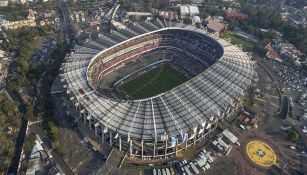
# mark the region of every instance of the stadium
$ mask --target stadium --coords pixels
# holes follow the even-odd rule
[[[93,34],[81,45],[76,45],[73,52],[66,56],[65,61],[61,67],[60,77],[68,99],[72,102],[79,114],[76,118],[88,126],[102,142],[120,150],[127,152],[129,156],[143,160],[165,159],[175,157],[179,151],[206,138],[217,126],[218,121],[228,116],[238,105],[240,98],[244,95],[244,91],[251,86],[254,73],[254,63],[250,60],[248,55],[239,48],[220,38],[203,30],[188,25],[157,20],[153,20],[130,25],[124,29],[113,30],[108,34]]]

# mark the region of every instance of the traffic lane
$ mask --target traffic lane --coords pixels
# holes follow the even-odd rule
[[[70,43],[71,39],[75,36],[72,36],[72,34],[70,26],[71,26],[70,23],[69,13],[68,9],[64,0],[61,0],[60,5],[61,3],[61,8],[63,15],[64,26],[63,30],[65,41],[68,43]]]
[[[289,104],[288,97],[284,96],[282,97],[282,101],[279,114],[277,114],[277,117],[283,120],[285,120],[287,118],[288,112],[288,108]]]
[[[28,121],[24,119],[21,119],[21,124],[20,128],[16,142],[15,147],[15,151],[13,159],[11,161],[10,166],[8,170],[8,174],[17,174],[18,172],[19,161],[21,156],[22,149],[26,134],[27,127],[28,123]]]
[[[267,63],[262,62],[258,62],[258,65],[259,63],[261,67],[265,69],[265,71],[266,71],[268,72],[270,76],[273,80],[274,83],[279,83],[276,85],[280,85],[279,78],[279,76],[273,71],[271,66],[266,64]]]

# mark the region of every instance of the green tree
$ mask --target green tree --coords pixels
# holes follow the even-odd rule
[[[55,124],[54,122],[48,122],[49,135],[50,137],[53,141],[57,141],[59,136],[59,129]]]
[[[24,143],[24,149],[28,151],[32,148],[36,139],[36,138],[34,134],[29,134],[31,135],[27,135]]]
[[[68,0],[68,4],[70,7],[74,7],[76,5],[76,1],[74,0]]]
[[[295,142],[299,140],[299,135],[296,131],[292,130],[289,132],[289,139],[291,142]]]
[[[27,120],[28,118],[28,120],[32,118],[33,116],[33,106],[34,105],[31,104],[27,105],[25,116]]]

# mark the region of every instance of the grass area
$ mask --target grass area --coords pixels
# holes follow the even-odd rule
[[[176,86],[183,83],[188,80],[188,77],[187,77],[182,73],[176,70],[170,66],[168,65],[163,65],[145,74],[138,78],[127,83],[122,86],[123,91],[130,97],[136,99],[138,99],[150,97],[171,89]]]
[[[249,50],[247,49],[251,49],[253,48],[255,44],[253,42],[249,41],[242,37],[236,34],[235,32],[231,31],[227,31],[222,33],[219,35],[223,38],[229,38],[231,39],[231,43],[234,44],[238,44],[239,46],[241,43],[243,48]]]

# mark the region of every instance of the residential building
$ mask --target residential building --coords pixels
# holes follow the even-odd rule
[[[27,17],[28,18],[24,20],[12,21],[6,21],[3,25],[5,28],[10,29],[17,29],[23,27],[32,27],[36,26],[35,18],[36,12],[30,9],[29,8],[29,13]]]
[[[273,46],[273,48],[274,48],[282,55],[286,58],[289,59],[289,60],[294,62],[298,60],[303,57],[304,54],[299,50],[292,44],[284,43],[277,41],[276,40]]]
[[[198,16],[199,14],[199,10],[197,6],[190,6],[182,5],[184,6],[179,6],[179,7],[181,18],[185,18],[189,17]]]
[[[219,33],[227,29],[227,24],[224,23],[221,19],[212,17],[209,17],[205,19],[205,23],[206,21],[208,31],[214,33]]]
[[[193,23],[198,24],[196,23],[201,23],[201,18],[198,16],[193,16],[192,19]]]
[[[1,7],[5,7],[8,6],[8,0],[0,0],[0,5]]]
[[[266,58],[267,57],[273,60],[277,61],[282,62],[281,58],[278,53],[278,52],[273,49],[269,49],[266,54]]]

